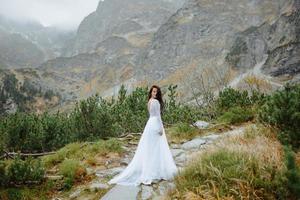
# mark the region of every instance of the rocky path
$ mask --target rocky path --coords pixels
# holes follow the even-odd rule
[[[116,185],[107,193],[100,200],[120,200],[118,199],[127,200],[136,200],[157,199],[161,199],[166,193],[170,189],[175,187],[174,181],[161,181],[148,185],[141,185],[137,187],[129,186],[124,186]],[[206,136],[198,137],[195,138],[182,144],[174,144],[170,145],[171,151],[176,163],[177,167],[181,170],[186,166],[191,157],[200,151],[207,147],[207,145],[213,145],[215,140],[221,137],[229,135],[241,134],[245,127],[239,127],[221,134],[212,133]],[[98,171],[97,170],[96,175],[100,178],[111,177],[117,174],[123,170],[126,166],[125,164],[124,166]],[[122,159],[122,163],[127,163],[131,160],[136,147],[132,149],[131,154],[127,155]]]

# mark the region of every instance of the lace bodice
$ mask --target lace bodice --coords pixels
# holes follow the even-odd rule
[[[161,130],[163,130],[163,125],[160,112],[160,104],[158,100],[156,99],[150,99],[149,102],[150,106],[149,104],[148,107],[150,117],[157,117],[159,121]]]
[[[148,105],[149,110],[149,114],[151,118],[152,117],[155,116],[160,117],[160,104],[158,100],[156,99],[150,99],[149,102],[150,100],[149,104],[151,105]]]

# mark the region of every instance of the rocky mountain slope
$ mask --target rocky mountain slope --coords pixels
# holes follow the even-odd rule
[[[130,0],[122,1],[118,0],[100,1],[97,10],[86,17],[80,25],[74,42],[65,53],[67,56],[49,60],[41,65],[37,70],[42,75],[44,83],[41,84],[60,89],[66,99],[78,99],[85,98],[97,92],[102,93],[103,96],[113,94],[121,83],[137,83],[133,77],[136,70],[138,55],[149,45],[153,35],[157,30],[179,7],[184,2],[180,0],[167,1],[161,0],[152,1]]]
[[[244,31],[253,26],[259,26],[264,23],[268,24],[277,18],[283,11],[287,7],[293,3],[292,1],[273,1],[269,0],[259,1],[241,1],[231,0],[226,2],[222,1],[189,0],[158,30],[153,39],[150,46],[141,59],[140,70],[139,77],[143,78],[143,74],[149,76],[154,80],[162,80],[173,74],[180,73],[184,73],[189,66],[195,68],[192,70],[215,67],[215,66],[224,67],[228,65],[225,58],[230,51],[231,45],[238,38],[236,34]],[[252,67],[263,58],[256,60],[249,60],[247,68]],[[193,75],[188,70],[186,76]]]
[[[85,98],[97,92],[104,96],[115,95],[121,84],[125,84],[128,89],[141,85],[156,83],[163,87],[171,83],[180,84],[179,92],[184,93],[183,100],[190,100],[192,88],[199,86],[199,82],[193,82],[200,77],[205,78],[206,86],[216,91],[216,86],[211,87],[213,81],[223,85],[228,84],[236,87],[247,74],[253,71],[263,79],[274,81],[274,89],[286,81],[299,81],[299,0],[251,0],[229,0],[225,2],[220,0],[211,1],[205,0],[157,0],[153,1],[139,0],[111,0],[109,1],[100,1],[97,9],[83,20],[78,29],[75,39],[69,42],[63,54],[64,56],[46,61],[34,70],[38,76],[32,78],[32,82],[43,89],[52,89],[60,93],[64,102],[68,104],[80,99]],[[7,64],[0,60],[0,64]],[[207,70],[205,74],[200,74]]]
[[[32,81],[40,78],[36,71],[29,68],[30,69],[16,69],[12,70],[4,69],[0,69],[0,116],[9,113],[13,113],[18,110],[20,111],[40,113],[43,112],[60,104],[61,100],[61,96],[56,92],[51,89],[41,88],[38,83]]]
[[[259,26],[253,26],[244,31],[237,34],[229,53],[227,54],[226,61],[234,68],[241,71],[247,71],[258,62],[262,61],[264,54],[268,56],[265,62],[262,66],[263,73],[276,77],[280,77],[284,79],[299,79],[300,65],[300,45],[299,41],[300,29],[300,12],[299,8],[300,4],[295,3],[285,9],[281,15],[269,23],[266,22]]]
[[[103,41],[112,36],[120,36],[132,41],[136,40],[147,39],[149,35],[146,33],[151,33],[157,30],[162,24],[165,21],[179,8],[183,2],[183,0],[173,0],[169,1],[163,0],[154,0],[150,1],[146,0],[111,0],[109,1],[100,1],[96,10],[96,11],[87,16],[81,23],[78,28],[74,44],[70,49],[69,55],[75,55],[81,53],[86,53],[92,51],[94,51],[98,44]]]
[[[47,60],[60,56],[73,36],[73,31],[64,31],[51,27],[43,27],[40,23],[36,22],[20,22],[12,20],[0,15],[0,60],[4,68],[10,68],[36,67],[38,66]]]

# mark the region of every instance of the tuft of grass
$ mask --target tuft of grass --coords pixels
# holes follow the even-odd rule
[[[66,159],[68,160],[64,160],[60,165],[59,171],[61,175],[63,175],[65,177],[69,177],[75,179],[79,179],[85,174],[85,170],[83,166],[81,165],[79,161],[71,159]]]
[[[64,188],[66,189],[70,189],[74,183],[76,181],[80,181],[84,178],[86,174],[86,170],[79,161],[71,159],[66,159],[60,164],[59,173],[64,176]]]
[[[192,126],[187,123],[177,123],[166,131],[167,135],[169,136],[169,140],[172,142],[177,143],[181,143],[188,140],[192,139],[196,136],[202,134],[201,130],[198,129]]]

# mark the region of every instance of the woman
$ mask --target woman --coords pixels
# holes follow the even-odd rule
[[[150,115],[145,127],[142,135],[138,144],[134,157],[124,171],[123,171],[108,182],[109,184],[132,185],[136,186],[142,183],[145,184],[151,184],[155,180],[159,180],[161,179],[168,180],[172,179],[177,172],[177,168],[174,161],[168,144],[163,125],[161,118],[161,112],[163,105],[161,90],[158,86],[154,85],[150,88],[148,99],[148,111]]]

